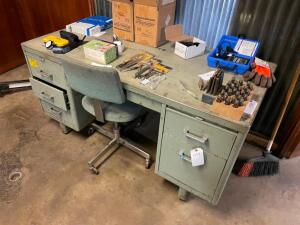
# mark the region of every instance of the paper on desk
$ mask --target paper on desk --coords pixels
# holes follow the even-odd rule
[[[99,37],[105,34],[107,32],[103,31],[94,35],[92,36],[96,37]]]
[[[148,79],[143,79],[145,80],[141,80],[140,83],[144,85],[146,85],[150,83],[150,80]]]
[[[207,81],[214,75],[215,71],[216,70],[212,71],[202,74],[199,74],[198,77],[205,81]]]
[[[91,62],[91,65],[101,67],[112,68],[112,66],[110,65],[106,65],[93,62]]]

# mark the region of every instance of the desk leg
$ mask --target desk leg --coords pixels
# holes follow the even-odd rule
[[[59,124],[61,129],[64,134],[68,134],[72,129],[68,127],[62,123],[60,122]]]
[[[178,198],[183,201],[187,201],[188,200],[189,192],[186,190],[180,187],[179,186],[178,194]]]

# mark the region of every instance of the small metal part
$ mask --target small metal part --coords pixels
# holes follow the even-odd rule
[[[225,105],[230,105],[232,102],[232,98],[230,96],[226,98],[225,101]]]
[[[21,179],[22,179],[23,175],[22,172],[18,171],[13,171],[9,174],[8,179],[10,182],[15,182]]]
[[[219,104],[220,103],[224,101],[223,97],[219,95],[216,100]]]
[[[240,101],[237,99],[235,99],[233,105],[234,108],[238,108],[240,105]]]

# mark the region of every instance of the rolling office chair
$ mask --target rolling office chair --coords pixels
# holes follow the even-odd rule
[[[113,132],[100,126],[94,125],[97,131],[108,137],[112,138],[112,141],[103,149],[97,153],[95,157],[88,162],[89,168],[91,172],[97,174],[99,173],[98,169],[118,148],[122,144],[139,155],[145,158],[146,168],[150,167],[151,156],[146,152],[130,143],[126,140],[120,137],[120,130],[119,123],[125,123],[133,121],[144,113],[144,111],[142,107],[126,100],[118,72],[112,68],[92,66],[80,63],[75,63],[67,61],[63,61],[64,70],[68,83],[72,89],[84,95],[82,101],[82,105],[85,110],[96,117],[96,120],[102,122],[113,122]]]

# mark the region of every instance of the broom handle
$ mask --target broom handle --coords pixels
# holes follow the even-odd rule
[[[300,71],[300,62],[298,62],[297,68],[294,74],[289,88],[280,112],[279,117],[278,117],[276,122],[275,127],[272,133],[271,138],[268,143],[266,151],[270,152],[275,138],[284,116],[288,105],[291,97],[295,88],[297,82],[299,77]]]

